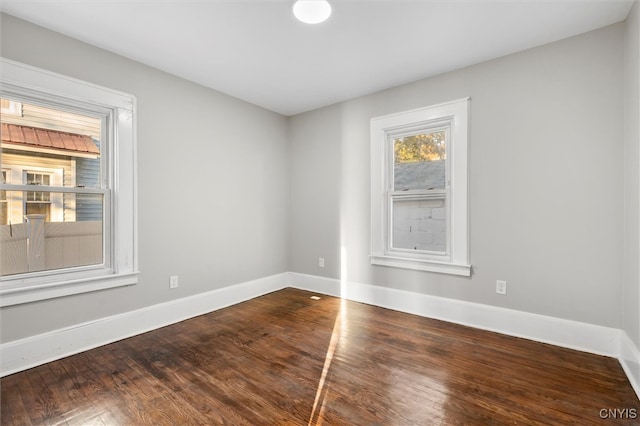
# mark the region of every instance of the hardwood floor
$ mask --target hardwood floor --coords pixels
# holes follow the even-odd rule
[[[193,424],[210,425],[475,425],[538,424],[543,425],[640,424],[640,405],[617,360],[547,345],[325,296],[320,300],[309,299],[312,293],[288,288],[250,301],[6,377],[1,380],[1,425],[164,425]]]

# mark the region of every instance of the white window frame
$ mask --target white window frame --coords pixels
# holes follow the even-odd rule
[[[468,183],[467,151],[468,141],[468,121],[470,97],[419,109],[373,118],[371,122],[371,248],[370,263],[376,265],[467,276],[471,276],[471,266],[469,262]],[[398,195],[393,192],[393,170],[394,162],[393,139],[400,136],[442,127],[444,125],[449,128],[449,138],[447,142],[446,167],[446,198],[448,229],[447,236],[447,251],[442,254],[392,248],[392,201]],[[419,196],[428,194],[413,194]]]
[[[82,191],[105,194],[104,246],[106,262],[101,265],[53,270],[0,277],[0,307],[8,306],[134,284],[138,281],[137,204],[136,139],[135,134],[136,100],[134,96],[0,57],[0,95],[25,101],[33,100],[58,105],[65,105],[72,111],[90,111],[103,118],[104,156],[108,156],[102,164],[107,168],[104,174],[103,187],[96,189],[87,188]],[[33,191],[33,186],[5,183],[0,186],[7,191]],[[53,192],[74,192],[78,189],[56,187]]]

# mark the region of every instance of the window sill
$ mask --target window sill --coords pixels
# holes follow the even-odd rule
[[[99,290],[136,284],[138,280],[138,272],[128,272],[130,273],[113,274],[80,278],[19,287],[11,288],[5,288],[0,290],[0,307],[4,307],[16,305],[43,300],[91,292]]]
[[[371,255],[370,260],[371,264],[376,265],[423,271],[454,275],[470,277],[471,275],[471,265],[458,264],[419,259],[412,259],[399,257],[375,255]]]

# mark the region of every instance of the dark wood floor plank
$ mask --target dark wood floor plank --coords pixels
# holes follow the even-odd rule
[[[57,366],[71,378],[71,383],[69,387],[69,394],[75,405],[75,415],[68,419],[69,425],[76,425],[93,424],[98,425],[107,424],[122,424],[122,419],[129,416],[122,417],[121,413],[128,412],[129,407],[125,404],[120,404],[121,400],[115,395],[109,383],[104,383],[100,378],[102,371],[96,372],[97,365],[93,365],[97,360],[106,361],[106,357],[102,355],[110,350],[110,345],[63,359],[52,364],[52,371],[57,371],[53,366]]]
[[[55,397],[49,386],[50,382],[48,382],[42,373],[49,366],[43,365],[26,371],[26,379],[30,387],[29,397],[24,401],[30,414],[33,419],[33,423],[40,424],[66,424],[63,411],[64,404],[61,404]]]
[[[147,425],[193,424],[222,425],[503,425],[512,424],[537,425],[640,425],[640,404],[617,360],[371,306],[324,296],[319,300],[310,300],[311,293],[295,289],[287,289],[0,379],[1,425],[57,424],[80,425],[126,424]],[[601,418],[601,410],[618,409],[636,413],[636,418]]]
[[[21,425],[28,426],[32,424],[31,414],[24,405],[22,397],[23,394],[21,384],[23,376],[18,377],[15,375],[4,378],[0,383],[0,423],[5,424]]]

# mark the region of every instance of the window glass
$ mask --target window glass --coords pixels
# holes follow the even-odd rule
[[[11,259],[11,266],[4,265],[1,271],[2,276],[103,264],[105,260],[103,217],[106,188],[101,188],[102,176],[102,154],[100,148],[100,139],[102,135],[102,117],[74,112],[56,106],[14,101],[2,98],[3,106],[20,105],[21,115],[2,115],[1,163],[3,175],[3,183],[7,183],[7,175],[12,176],[11,182],[25,184],[29,190],[2,190],[2,225],[11,226],[9,232],[0,232],[0,255],[6,259]],[[87,188],[98,192],[87,194]]]
[[[402,249],[443,254],[447,252],[447,220],[445,198],[437,198],[411,199],[393,198],[392,214],[393,218],[392,241],[392,249]]]
[[[435,132],[423,133],[393,139],[394,157],[394,191],[444,189],[446,177],[445,167],[446,153],[446,133],[443,129]]]
[[[446,128],[433,131],[429,130],[415,134],[392,138],[394,156],[393,173],[393,191],[391,195],[391,209],[392,227],[391,250],[396,249],[428,252],[432,254],[445,254],[447,250],[447,232],[448,226],[446,210]]]

